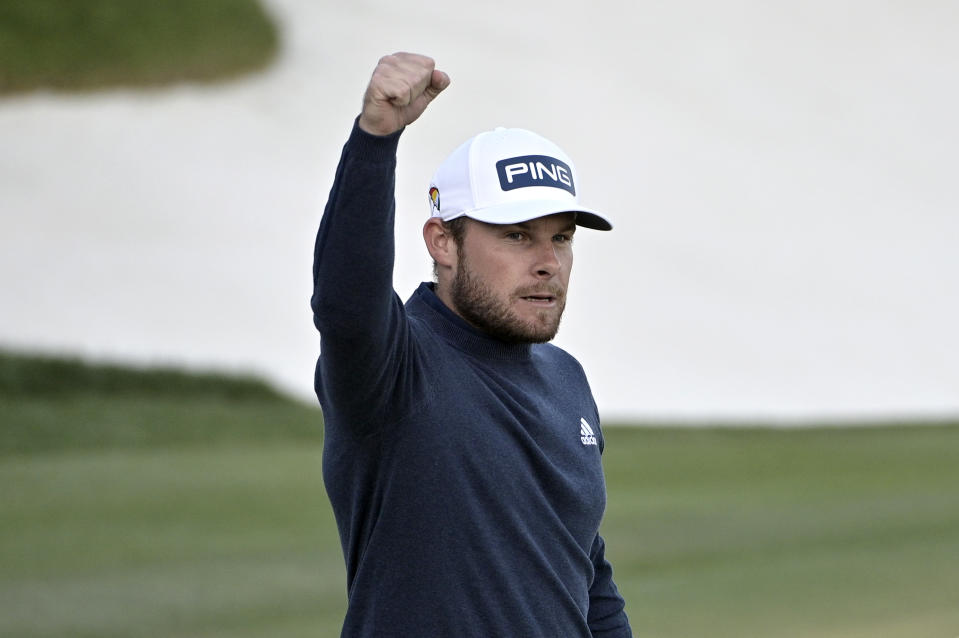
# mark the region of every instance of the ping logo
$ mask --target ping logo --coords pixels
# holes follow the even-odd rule
[[[549,156],[539,155],[530,155],[499,160],[495,165],[502,190],[507,191],[530,186],[543,186],[559,188],[567,191],[575,196],[576,192],[571,169],[565,162]]]
[[[591,427],[585,419],[581,418],[580,426],[581,441],[584,446],[592,445],[596,447],[597,441],[594,432]]]
[[[429,190],[429,195],[430,203],[431,207],[434,212],[440,212],[440,196],[438,188],[433,185]]]

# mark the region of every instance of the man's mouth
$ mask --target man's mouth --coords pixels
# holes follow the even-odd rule
[[[522,299],[533,304],[548,306],[554,304],[558,298],[555,295],[543,293],[544,294],[538,294],[526,295],[519,297]]]

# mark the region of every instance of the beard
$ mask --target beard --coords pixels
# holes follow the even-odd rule
[[[501,299],[479,278],[470,270],[464,253],[460,251],[458,258],[458,268],[451,284],[450,295],[456,311],[471,324],[498,340],[511,344],[528,343],[544,343],[552,340],[558,331],[560,322],[565,306],[565,294],[559,286],[551,284],[515,291],[517,297],[548,293],[556,298],[557,308],[539,310],[532,320],[521,319],[509,305],[508,300]]]

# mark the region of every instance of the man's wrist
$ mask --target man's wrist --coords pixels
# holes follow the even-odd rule
[[[400,137],[405,129],[401,129],[386,135],[378,135],[364,130],[360,123],[360,116],[356,116],[350,138],[351,153],[365,160],[374,162],[394,160]]]

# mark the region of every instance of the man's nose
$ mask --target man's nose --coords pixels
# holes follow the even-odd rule
[[[534,270],[539,277],[547,278],[553,276],[558,273],[562,265],[558,255],[555,244],[550,240],[542,242],[536,247],[536,258]]]

